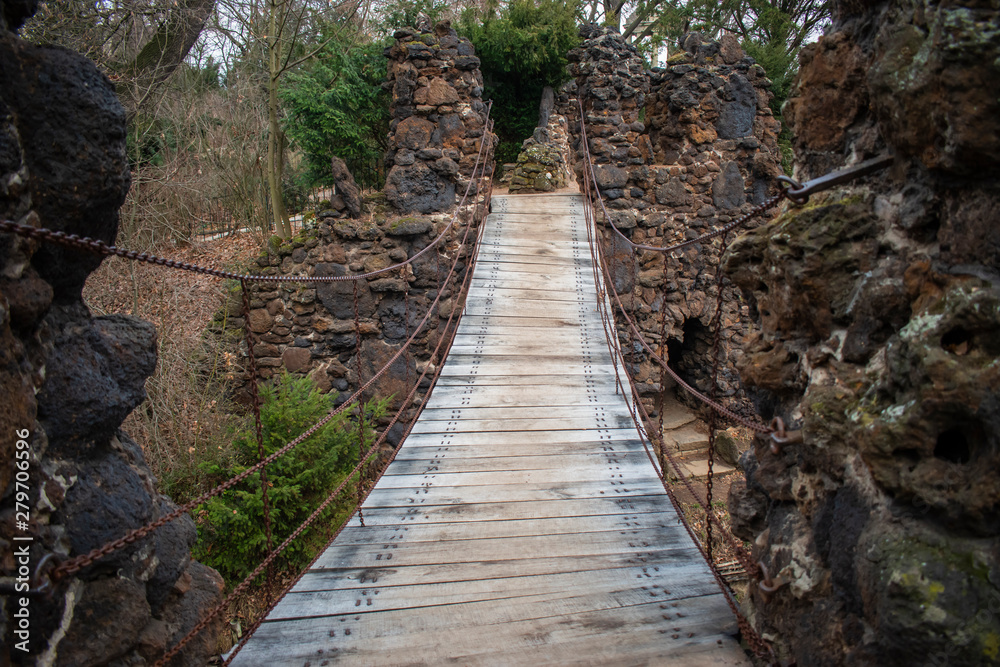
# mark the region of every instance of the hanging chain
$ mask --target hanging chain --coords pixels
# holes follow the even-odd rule
[[[244,322],[244,331],[247,348],[248,367],[250,375],[251,406],[254,418],[256,439],[258,454],[258,464],[262,463],[266,457],[263,439],[263,432],[261,416],[261,400],[259,395],[258,384],[259,379],[254,348],[255,342],[250,320],[251,306],[249,296],[250,283],[245,279],[241,279],[242,311]],[[266,544],[269,554],[273,549],[272,530],[269,503],[267,467],[261,464],[260,473]],[[268,596],[273,588],[273,568],[268,568],[267,577]]]
[[[356,279],[353,283],[353,312],[356,341],[355,352],[355,364],[357,381],[360,383],[362,375],[361,331],[360,326],[358,281]],[[358,401],[358,426],[359,458],[367,453],[365,438],[365,415],[366,407],[363,392]],[[356,492],[361,526],[365,526],[361,504],[364,497],[365,473],[363,469],[358,478]]]
[[[663,281],[661,296],[659,327],[660,344],[659,349],[661,358],[669,361],[667,352],[666,337],[666,314],[667,288],[669,277],[667,257],[663,256],[663,271],[662,275]],[[667,373],[661,365],[659,378],[660,390],[658,397],[658,410],[657,435],[660,441],[661,450],[665,444],[663,437],[664,412],[666,405],[666,398],[667,394],[666,383]],[[661,462],[661,470],[665,470]]]
[[[723,300],[724,276],[722,269],[722,260],[727,248],[727,234],[720,235],[719,255],[716,270],[716,306],[712,322],[713,336],[712,353],[712,370],[709,396],[713,401],[718,399],[718,378],[721,356],[721,339]],[[715,453],[717,416],[716,411],[710,411],[709,418],[709,438],[707,468],[706,499],[708,511],[713,511],[714,463]],[[706,520],[706,538],[709,558],[713,556],[712,522]]]

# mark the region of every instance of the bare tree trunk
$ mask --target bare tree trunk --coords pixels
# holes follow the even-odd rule
[[[291,238],[291,227],[283,200],[282,185],[282,178],[284,162],[284,137],[278,121],[278,88],[281,72],[281,41],[278,25],[278,9],[275,0],[270,0],[269,34],[268,39],[274,39],[273,46],[268,52],[269,75],[268,122],[269,133],[268,144],[267,176],[272,208],[272,217],[276,233],[283,239]]]
[[[129,123],[146,101],[152,98],[162,85],[183,61],[200,35],[215,5],[215,0],[180,0],[170,12],[151,39],[145,44],[127,68],[127,73],[131,81],[124,99]]]
[[[283,200],[282,185],[282,178],[284,162],[284,151],[285,145],[284,136],[278,121],[277,94],[277,80],[271,79],[269,94],[268,117],[269,138],[268,143],[267,177],[272,207],[272,217],[276,233],[283,239],[291,239],[291,226]]]

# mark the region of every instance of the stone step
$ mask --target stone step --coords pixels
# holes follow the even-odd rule
[[[708,428],[702,422],[695,420],[680,427],[668,431],[665,426],[663,435],[666,446],[672,451],[686,452],[707,450],[708,444]]]
[[[695,421],[696,415],[687,407],[678,401],[675,397],[669,395],[664,399],[663,412],[663,431],[673,430]]]
[[[679,463],[687,472],[691,477],[698,478],[707,478],[708,470],[708,465],[707,456],[698,456],[700,457],[684,458],[680,459]],[[735,472],[736,468],[716,458],[713,464],[713,475],[717,476],[726,475]]]

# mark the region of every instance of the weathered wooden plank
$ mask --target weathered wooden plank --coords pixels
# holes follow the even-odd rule
[[[640,567],[585,572],[553,573],[496,579],[473,579],[429,584],[409,577],[405,568],[401,568],[393,575],[363,588],[334,591],[316,590],[288,593],[269,617],[271,621],[312,617],[326,617],[354,613],[361,608],[367,613],[385,613],[403,609],[420,608],[502,599],[510,601],[521,598],[524,603],[545,605],[559,599],[600,595],[614,596],[621,604],[641,604],[654,598],[660,602],[670,602],[712,594],[718,590],[711,576],[702,574],[704,563],[688,567],[678,562],[679,582],[666,592],[656,584],[644,585],[644,581],[635,579],[636,573],[641,574]],[[677,561],[681,556],[676,553],[671,558]],[[701,556],[694,553],[691,563]]]
[[[483,257],[477,265],[476,271],[479,276],[484,278],[510,271],[529,273],[534,272],[548,274],[553,272],[566,273],[577,276],[593,276],[593,269],[588,263],[575,266],[571,263],[549,262],[544,260],[534,261],[518,261],[513,258],[489,257]]]
[[[512,301],[521,302],[543,302],[562,307],[569,305],[574,307],[594,301],[594,296],[566,290],[558,293],[545,290],[515,288],[505,289],[481,287],[470,291],[465,302],[492,299],[496,302],[508,302]]]
[[[523,391],[514,392],[503,386],[489,385],[470,385],[468,386],[438,386],[426,402],[426,408],[449,408],[458,406],[475,407],[533,407],[544,406],[549,407],[601,405],[606,406],[620,405],[622,398],[611,386],[589,390],[585,387],[566,387],[564,391],[556,393],[550,389],[531,385],[525,386]]]
[[[505,270],[507,265],[511,265],[515,270],[526,271],[535,266],[544,267],[546,271],[558,270],[574,272],[579,275],[592,274],[591,258],[589,254],[584,255],[581,253],[579,258],[570,257],[537,256],[524,253],[508,252],[499,249],[489,250],[484,249],[478,257],[477,271],[483,268],[484,272],[491,269],[493,265],[497,265],[498,270]]]
[[[490,345],[485,342],[471,344],[453,345],[452,349],[456,355],[466,355],[484,360],[499,357],[512,357],[554,359],[553,346],[549,343],[540,341],[520,346],[515,344],[499,345]],[[602,346],[599,341],[588,343],[578,343],[563,342],[557,348],[560,354],[559,359],[569,358],[578,363],[583,363],[585,359],[591,363],[600,363],[611,364],[611,359],[606,346]],[[529,364],[531,359],[526,359]]]
[[[532,461],[515,462],[516,459],[547,456],[555,458],[565,457],[565,465],[571,465],[573,457],[592,456],[608,456],[609,460],[632,460],[637,457],[645,458],[649,455],[632,431],[633,440],[611,440],[576,443],[533,442],[527,438],[520,442],[500,443],[485,447],[481,444],[464,444],[462,434],[451,435],[433,434],[437,440],[427,440],[425,444],[415,443],[405,458],[395,457],[400,461],[449,462],[455,459],[486,461],[501,459],[509,459],[510,470],[531,469]],[[501,464],[476,463],[477,467]]]
[[[585,274],[590,277],[589,286],[596,291],[596,287],[593,283],[592,271],[581,271],[569,270],[565,267],[558,267],[535,264],[526,264],[515,268],[510,264],[498,264],[478,264],[473,275],[473,280],[483,280],[500,279],[511,282],[521,280],[535,280],[542,279],[571,281],[575,282],[578,276]]]
[[[533,407],[482,407],[460,406],[436,408],[428,406],[421,414],[421,421],[452,421],[459,419],[527,419],[548,420],[558,418],[604,418],[613,414],[629,418],[625,407],[620,401],[607,407],[597,405],[577,407],[571,406],[559,406],[556,410],[553,406]]]
[[[485,316],[480,314],[464,313],[460,325],[460,331],[485,326],[533,328],[577,328],[582,325],[577,316],[554,316],[550,314],[546,315],[526,316],[499,316],[493,315]],[[602,329],[601,321],[597,321],[583,323],[593,329]]]
[[[501,522],[520,519],[542,519],[569,516],[582,517],[608,515],[626,515],[648,513],[660,513],[671,510],[670,502],[664,495],[661,488],[658,492],[647,495],[632,495],[625,501],[605,496],[594,498],[524,501],[504,500],[493,502],[477,502],[460,505],[449,504],[440,506],[424,504],[417,510],[407,507],[364,507],[365,526],[384,525],[411,525],[462,522]],[[349,521],[350,526],[360,526],[360,519],[356,514]]]
[[[562,272],[573,274],[582,273],[581,267],[590,267],[589,263],[582,261],[591,259],[590,254],[584,250],[568,251],[552,251],[544,248],[528,249],[517,246],[488,245],[480,248],[477,260],[478,265],[486,269],[491,268],[489,264],[504,263],[529,264],[542,264],[548,267],[556,267]]]
[[[421,489],[392,489],[377,487],[373,490],[366,501],[365,507],[412,507],[417,510],[423,505],[482,503],[505,501],[536,501],[609,497],[626,502],[631,496],[643,496],[663,492],[663,486],[658,482],[633,483],[616,488],[612,493],[605,482],[567,482],[555,484],[539,484],[531,483],[451,487],[429,487]]]
[[[545,345],[559,348],[568,343],[586,343],[590,345],[601,345],[607,350],[603,337],[599,338],[595,336],[582,334],[579,330],[571,331],[556,329],[541,330],[537,329],[521,329],[516,332],[493,332],[487,331],[480,333],[474,330],[470,331],[459,330],[452,342],[452,346],[475,345],[482,343],[490,346],[527,344],[534,345]]]
[[[547,273],[535,278],[528,278],[517,280],[500,280],[491,278],[475,279],[469,291],[470,296],[502,295],[512,298],[567,300],[571,298],[575,300],[581,296],[594,300],[596,296],[595,290],[577,282],[577,278],[573,277],[552,279]]]
[[[597,306],[593,303],[585,303],[554,301],[543,299],[505,299],[495,296],[492,304],[486,304],[486,297],[478,296],[471,296],[466,299],[464,311],[471,314],[484,315],[483,308],[488,305],[492,305],[492,315],[498,316],[502,313],[521,317],[532,315],[542,317],[571,317],[578,318],[584,314],[592,314],[595,322],[599,320]]]
[[[589,378],[601,383],[603,377],[613,384],[615,376],[615,369],[611,364],[591,365],[587,368],[577,360],[542,358],[532,358],[532,364],[523,363],[529,357],[509,357],[473,358],[469,355],[453,364],[445,366],[441,372],[441,377],[460,376],[466,377],[495,375],[502,376],[522,375],[527,376],[540,376],[563,375],[577,377],[579,383]]]
[[[678,522],[672,506],[659,513],[573,516],[548,518],[510,519],[495,521],[463,521],[458,518],[448,521],[405,523],[381,526],[352,524],[346,528],[337,541],[337,545],[390,543],[415,545],[421,542],[456,541],[475,539],[496,539],[530,537],[550,537],[564,536],[572,540],[581,535],[616,532],[625,536],[635,534],[638,529],[653,530],[663,539],[657,546],[692,549],[691,554],[697,554],[697,550],[684,537],[684,528]]]
[[[474,569],[462,563],[440,563],[406,566],[385,565],[337,568],[313,568],[306,572],[293,590],[300,592],[315,590],[355,589],[376,584],[391,584],[394,577],[401,572],[407,578],[427,584],[472,580],[544,575],[559,572],[584,572],[600,570],[610,570],[636,567],[631,556],[627,554],[614,553],[594,555],[513,560],[494,560],[479,562]],[[640,567],[635,576],[636,581],[643,581],[658,576],[662,566],[648,563]],[[680,547],[675,546],[650,550],[647,560],[652,562],[669,561],[672,553]]]
[[[543,382],[555,391],[559,391],[566,387],[581,387],[581,373],[576,373],[563,369],[557,369],[564,372],[541,372],[531,375],[510,375],[509,373],[473,374],[468,369],[463,372],[459,369],[454,368],[450,369],[444,368],[436,384],[439,387],[492,386],[535,386]],[[614,368],[607,374],[610,380],[606,385],[600,377],[594,379],[598,386],[614,387]],[[602,375],[603,371],[595,374]]]
[[[606,447],[613,447],[612,451],[624,448],[642,448],[633,424],[625,428],[602,429],[600,434],[595,430],[587,432],[563,431],[495,431],[460,433],[439,433],[411,434],[406,441],[405,448],[439,447],[444,443],[452,447],[463,446],[480,447],[491,455],[499,450],[499,446],[506,446],[504,451],[508,451],[515,447],[523,447],[535,452],[556,451],[563,445],[574,445],[581,451],[592,451]]]
[[[525,210],[494,210],[489,217],[489,224],[495,224],[501,227],[505,227],[509,224],[530,223],[537,220],[541,224],[545,224],[549,221],[559,220],[568,224],[576,224],[582,228],[584,222],[583,209],[554,202],[546,202],[538,206],[545,206],[545,212],[541,213],[537,211]]]
[[[478,289],[486,285],[498,285],[507,288],[546,289],[554,292],[583,290],[592,295],[596,294],[596,287],[590,279],[575,272],[563,272],[550,269],[546,271],[511,273],[487,267],[478,275],[474,275],[471,285],[471,289]]]
[[[487,233],[481,240],[478,247],[483,251],[491,250],[495,248],[502,248],[519,250],[529,255],[534,255],[540,251],[560,256],[571,256],[575,254],[591,254],[589,243],[584,232],[580,232],[575,238],[552,240],[552,235],[542,230],[533,230],[529,233],[525,230],[513,233]]]
[[[595,293],[582,290],[578,291],[569,289],[561,290],[548,289],[543,284],[536,288],[517,286],[498,286],[493,283],[481,286],[475,286],[469,290],[468,299],[486,298],[543,301],[559,303],[570,302],[576,304],[582,301],[593,301]]]
[[[640,529],[623,533],[619,530],[570,535],[533,535],[518,537],[453,540],[412,544],[402,541],[398,543],[375,543],[351,544],[334,542],[315,563],[315,567],[320,568],[383,564],[389,560],[395,566],[441,563],[474,563],[493,560],[516,560],[577,555],[592,555],[614,553],[627,553],[633,555],[638,566],[647,562],[647,550],[665,547],[674,534],[667,530],[656,528]],[[688,562],[699,562],[707,576],[711,576],[705,563],[697,560],[700,556],[692,544]]]
[[[632,464],[648,469],[648,463],[643,452],[636,451],[619,453],[615,456],[608,456],[599,452],[588,451],[584,452],[563,453],[558,455],[524,453],[518,456],[464,457],[460,453],[448,452],[443,456],[431,456],[430,452],[419,458],[402,459],[396,458],[391,469],[386,471],[385,475],[406,475],[425,474],[429,472],[454,473],[465,472],[478,472],[560,470],[591,465],[599,465],[610,459],[621,464]]]
[[[517,441],[502,442],[499,436],[496,441],[485,446],[483,442],[488,435],[505,436],[511,433],[474,434],[477,438],[469,438],[464,434],[449,435],[435,434],[413,436],[413,440],[396,456],[396,460],[404,461],[412,459],[425,461],[456,458],[479,459],[513,458],[543,456],[562,457],[602,455],[606,453],[621,457],[627,457],[637,455],[646,456],[646,451],[633,428],[630,440],[625,437],[611,440],[608,434],[599,434],[610,439],[597,441],[597,434],[573,441],[572,437],[580,437],[574,432],[563,432],[565,437],[544,437],[552,432],[527,432],[527,436],[535,435],[535,439],[528,437],[518,437]],[[562,439],[570,442],[553,442]]]
[[[583,256],[592,257],[591,249],[585,233],[574,234],[571,238],[562,239],[558,241],[551,241],[551,234],[543,230],[533,230],[510,234],[503,233],[493,234],[487,233],[483,238],[478,246],[484,251],[499,249],[509,252],[522,252],[528,255],[534,255],[540,251],[549,252],[563,256]]]
[[[578,430],[598,430],[606,428],[628,428],[633,424],[629,414],[617,414],[599,418],[568,418],[554,417],[547,419],[457,419],[452,422],[446,421],[419,421],[410,432],[415,434],[426,433],[453,433],[499,431],[555,431]]]
[[[607,493],[631,484],[644,484],[655,485],[658,480],[650,466],[622,463],[599,467],[592,465],[575,466],[562,469],[537,469],[503,470],[484,472],[465,471],[453,472],[438,470],[425,473],[390,475],[384,476],[380,482],[383,489],[410,489],[416,491],[441,486],[452,488],[467,486],[534,484],[557,484],[569,479],[578,484],[606,482]]]

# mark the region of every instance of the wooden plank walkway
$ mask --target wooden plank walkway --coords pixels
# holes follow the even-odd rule
[[[638,439],[623,397],[616,392],[615,375],[596,304],[597,299],[580,195],[494,196],[463,317],[439,382],[409,438],[363,506],[366,528],[355,518],[264,622],[232,664],[310,667],[339,663],[354,665],[749,665],[734,638],[735,621],[709,570],[680,523]]]

